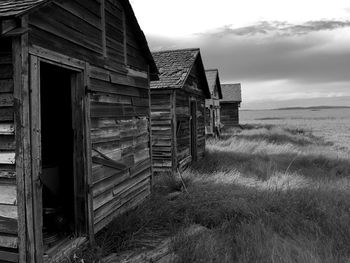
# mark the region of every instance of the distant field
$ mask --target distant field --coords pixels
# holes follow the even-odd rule
[[[241,124],[270,124],[282,126],[286,126],[306,129],[312,131],[313,134],[317,136],[322,136],[325,140],[334,142],[336,147],[339,149],[343,149],[350,150],[350,110],[349,108],[342,109],[332,109],[310,110],[271,110],[249,111],[240,111]]]

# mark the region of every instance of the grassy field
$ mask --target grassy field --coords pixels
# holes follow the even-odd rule
[[[219,140],[213,139],[208,141],[206,157],[183,174],[187,188],[186,192],[179,180],[164,176],[158,183],[157,190],[151,200],[137,210],[118,219],[98,237],[99,250],[84,254],[87,262],[109,253],[141,248],[137,237],[143,233],[158,236],[173,236],[171,249],[177,255],[176,262],[231,262],[246,263],[251,262],[324,263],[350,262],[350,161],[348,152],[344,151],[304,130],[268,125],[245,125],[243,129],[230,131]],[[185,234],[184,229],[194,224],[204,226],[206,230],[190,237]],[[178,198],[169,200],[167,193],[180,190],[184,191]]]

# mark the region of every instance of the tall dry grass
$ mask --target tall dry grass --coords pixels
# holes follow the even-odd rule
[[[350,262],[350,168],[349,153],[336,150],[330,142],[325,142],[308,131],[268,126],[247,126],[237,130],[232,130],[221,138],[207,141],[207,152],[205,157],[183,174],[188,189],[177,199],[166,199],[166,193],[181,189],[181,182],[173,178],[165,177],[159,185],[160,192],[154,194],[151,200],[137,210],[118,219],[97,238],[103,254],[138,248],[143,245],[138,243],[138,236],[146,232],[156,235],[173,236],[172,249],[177,256],[175,262],[228,262],[249,263],[253,262],[280,263],[331,263]],[[185,229],[194,224],[204,226],[206,230],[192,236],[186,235]]]

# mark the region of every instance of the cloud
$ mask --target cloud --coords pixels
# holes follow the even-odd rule
[[[309,21],[299,24],[291,24],[284,21],[261,21],[253,25],[244,27],[236,28],[232,28],[232,25],[227,25],[223,27],[216,30],[214,34],[221,37],[229,35],[246,36],[269,35],[290,36],[299,35],[303,35],[314,32],[329,30],[333,30],[341,28],[350,27],[350,21],[348,20],[343,21],[339,20],[320,20],[318,21]]]
[[[273,22],[267,22],[261,27],[251,28],[247,27],[232,34],[231,28],[226,29],[220,28],[212,32],[204,33],[181,38],[167,38],[156,36],[149,36],[150,46],[154,50],[200,47],[206,68],[219,68],[221,81],[225,83],[234,82],[242,82],[246,101],[265,100],[272,102],[283,100],[293,99],[293,103],[299,98],[322,97],[333,96],[337,94],[350,95],[350,28],[344,25],[350,22],[338,23],[308,22],[291,28],[286,22]],[[282,29],[276,33],[276,27]]]

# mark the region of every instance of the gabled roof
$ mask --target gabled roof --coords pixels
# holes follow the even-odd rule
[[[189,49],[171,50],[156,52],[152,53],[157,66],[159,71],[159,81],[151,81],[151,89],[168,89],[166,88],[174,89],[179,89],[183,88],[190,73],[196,62],[198,62],[200,74],[201,74],[204,82],[204,92],[210,99],[210,93],[207,81],[203,64],[200,53],[200,49],[197,48],[193,49]]]
[[[241,92],[241,84],[239,83],[235,83],[237,84],[222,84],[221,86],[223,95],[223,99],[219,100],[222,102],[240,102],[242,101]]]
[[[221,85],[219,77],[219,73],[218,69],[209,69],[207,70],[206,71],[206,75],[209,87],[212,96],[213,94],[214,96],[215,88],[216,87],[217,87],[219,95],[219,99],[221,99],[223,98],[222,93]]]
[[[19,17],[29,12],[37,9],[44,5],[48,4],[54,0],[0,0],[0,19],[3,18]],[[140,46],[145,57],[150,66],[150,72],[152,80],[158,80],[158,70],[154,61],[147,42],[145,35],[141,29],[129,0],[122,0],[126,13],[131,20],[132,26],[137,33],[137,37],[140,42]],[[65,1],[71,1],[67,0]]]

